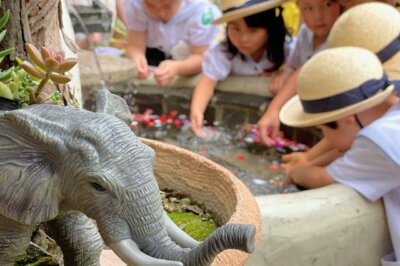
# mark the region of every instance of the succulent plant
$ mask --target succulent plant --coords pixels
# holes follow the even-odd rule
[[[27,43],[25,48],[32,63],[28,61],[22,61],[17,57],[16,59],[19,65],[0,72],[0,96],[7,99],[17,101],[21,107],[31,104],[39,103],[39,96],[46,84],[50,83],[57,84],[65,84],[72,79],[64,74],[77,64],[77,59],[73,58],[64,59],[60,54],[54,52],[47,48],[43,47],[38,50],[34,45]],[[46,95],[50,102],[62,105],[63,95],[57,90]],[[10,14],[8,9],[0,19],[0,30],[7,24]],[[0,62],[7,56],[13,52],[14,48],[10,48],[0,52]],[[8,32],[4,30],[0,32],[0,43]],[[77,105],[77,102],[72,102],[71,105]]]
[[[35,78],[41,80],[38,86],[33,95],[30,96],[34,102],[41,92],[44,86],[47,82],[51,81],[56,84],[65,84],[71,80],[70,76],[63,74],[73,68],[77,63],[77,59],[73,58],[64,59],[61,55],[54,52],[44,47],[41,47],[40,52],[33,44],[26,43],[25,47],[28,54],[33,63],[28,61],[24,61],[21,66],[26,72]],[[54,95],[52,97],[54,100],[58,97]]]

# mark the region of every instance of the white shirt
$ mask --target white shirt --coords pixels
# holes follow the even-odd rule
[[[189,47],[211,45],[215,40],[220,28],[211,24],[212,20],[218,18],[221,14],[218,8],[213,4],[207,0],[181,0],[180,8],[175,16],[170,19],[166,24],[149,15],[145,10],[143,4],[143,0],[124,0],[124,15],[128,29],[135,31],[146,32],[147,34],[146,46],[150,48],[157,48],[170,56],[172,50],[176,45],[184,43]]]
[[[342,157],[336,160],[327,167],[328,173],[337,181],[353,188],[370,200],[373,201],[383,198],[390,232],[393,246],[396,256],[389,254],[382,259],[382,265],[385,266],[393,265],[400,266],[400,152],[399,148],[400,140],[400,103],[393,107],[382,117],[360,131],[359,135],[348,152]],[[397,261],[393,260],[397,257]]]
[[[227,76],[231,74],[236,75],[257,75],[263,73],[265,69],[272,67],[274,65],[267,59],[267,52],[265,51],[260,61],[256,63],[251,57],[245,56],[244,60],[238,52],[232,59],[228,58],[229,53],[225,51],[228,48],[222,43],[217,46],[206,51],[202,64],[202,73],[210,78],[215,81],[219,81],[224,80]]]
[[[313,46],[313,32],[303,23],[300,28],[299,32],[297,36],[294,40],[292,46],[293,47],[289,54],[288,61],[287,65],[293,69],[297,69],[301,67],[305,62],[315,54],[320,51],[327,48],[327,43],[326,41],[314,49]]]

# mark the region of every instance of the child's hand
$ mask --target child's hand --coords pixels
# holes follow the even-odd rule
[[[302,174],[302,170],[306,170],[306,166],[297,166],[287,171],[287,174],[283,183],[282,186],[285,187],[292,184],[301,185],[303,184],[305,178],[307,177]]]
[[[150,74],[149,66],[145,57],[141,55],[134,58],[134,62],[136,63],[137,71],[137,78],[140,79],[146,79]]]
[[[269,86],[269,89],[272,94],[275,95],[279,92],[292,72],[293,71],[287,70],[282,70],[274,77],[273,78]]]
[[[267,145],[268,146],[272,146],[276,142],[272,139],[278,136],[280,124],[278,113],[273,110],[267,110],[267,111],[261,118],[258,122],[257,125],[258,125],[261,142]],[[270,131],[270,135],[269,137],[269,133]]]
[[[282,156],[282,160],[285,164],[283,167],[285,168],[288,173],[292,168],[300,165],[304,165],[308,163],[309,161],[306,152],[293,152],[293,153]]]
[[[192,111],[190,115],[191,123],[191,127],[192,131],[198,136],[203,138],[207,136],[205,136],[205,132],[202,130],[203,122],[204,117],[202,112],[198,111]]]
[[[159,66],[154,71],[154,76],[157,81],[159,85],[163,86],[168,84],[176,75],[177,73],[176,64],[177,63],[172,60],[166,60],[161,62]]]
[[[263,77],[270,77],[274,74],[270,72],[263,72],[259,74],[256,76]]]

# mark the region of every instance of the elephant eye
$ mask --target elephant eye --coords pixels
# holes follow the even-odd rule
[[[106,190],[106,188],[105,188],[101,185],[97,183],[93,182],[90,183],[90,184],[96,191],[101,192],[105,192]]]

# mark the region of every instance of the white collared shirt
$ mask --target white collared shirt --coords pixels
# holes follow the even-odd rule
[[[184,43],[189,47],[211,45],[215,40],[220,28],[211,24],[212,20],[218,18],[221,14],[218,8],[213,4],[207,0],[181,0],[180,8],[175,16],[170,19],[166,24],[151,16],[145,11],[142,0],[126,0],[124,3],[124,15],[128,29],[141,32],[147,32],[146,46],[150,48],[156,48],[162,51],[169,56],[172,50],[176,45]]]
[[[244,60],[238,52],[232,59],[229,59],[226,46],[223,42],[217,46],[206,51],[203,61],[202,66],[202,73],[207,76],[213,80],[218,81],[224,80],[227,76],[231,74],[236,75],[257,75],[263,73],[265,69],[272,67],[274,65],[267,59],[267,52],[265,51],[260,61],[256,63],[251,57],[245,56]]]
[[[293,45],[288,57],[288,61],[287,65],[293,69],[297,69],[301,67],[306,61],[318,52],[327,48],[327,43],[326,41],[314,49],[313,46],[313,32],[303,23],[300,28],[299,32],[297,36],[294,40],[292,45]]]
[[[327,167],[327,171],[336,181],[349,186],[356,190],[371,201],[375,201],[383,197],[391,238],[394,250],[394,254],[386,255],[381,261],[382,266],[400,266],[400,159],[400,152],[398,147],[400,142],[400,103],[388,110],[383,116],[361,130],[350,149],[344,155],[333,162]]]

